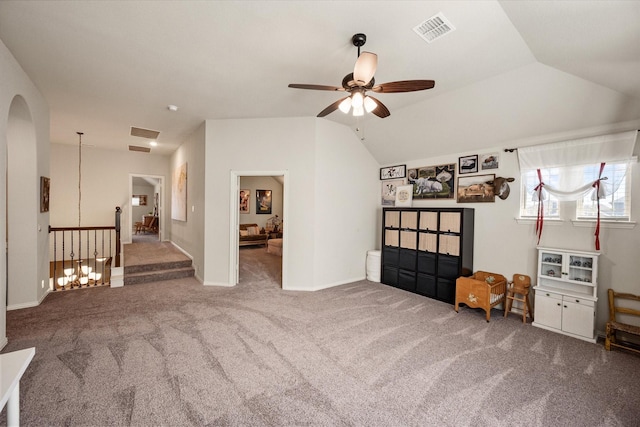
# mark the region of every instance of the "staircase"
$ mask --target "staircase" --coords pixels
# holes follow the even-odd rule
[[[140,265],[129,266],[124,268],[124,285],[128,285],[167,280],[176,279],[194,276],[194,270],[191,259],[183,261],[164,262]]]
[[[124,285],[131,285],[152,282],[192,277],[194,276],[194,269],[192,266],[192,260],[181,252],[171,244],[166,243],[136,243],[125,245],[124,250]]]

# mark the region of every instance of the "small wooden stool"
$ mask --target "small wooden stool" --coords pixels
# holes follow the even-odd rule
[[[531,282],[531,280],[529,276],[518,274],[514,274],[512,281],[507,284],[507,293],[505,303],[505,307],[504,318],[510,312],[514,301],[522,302],[523,319],[523,323],[526,323],[527,311],[533,322],[533,312],[529,297],[529,293]],[[520,299],[515,295],[521,295]]]

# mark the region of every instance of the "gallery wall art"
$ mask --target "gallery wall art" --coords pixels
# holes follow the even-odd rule
[[[187,162],[174,169],[172,180],[172,199],[171,218],[178,221],[187,221]]]
[[[433,166],[426,166],[407,170],[407,181],[414,186],[413,199],[454,199],[455,174],[456,166],[454,162],[453,164],[449,164]]]
[[[458,177],[457,203],[495,202],[494,188],[492,184],[495,178],[495,174],[487,174],[483,175],[479,175]]]
[[[242,214],[249,214],[250,212],[250,198],[251,190],[247,189],[241,189],[239,193],[239,212]]]
[[[401,186],[405,184],[405,179],[396,179],[394,180],[386,180],[382,181],[381,186],[381,202],[382,206],[394,206],[396,198],[396,193],[398,186]]]

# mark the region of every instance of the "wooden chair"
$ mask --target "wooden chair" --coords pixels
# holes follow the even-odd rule
[[[617,300],[640,301],[640,296],[631,294],[615,292],[613,289],[608,289],[609,316],[609,320],[606,325],[605,349],[611,351],[611,346],[623,348],[640,354],[640,347],[624,341],[618,341],[616,333],[618,331],[640,337],[640,326],[623,323],[616,320],[616,313],[640,317],[640,310],[615,305]]]
[[[514,301],[518,301],[522,303],[523,323],[526,323],[527,312],[533,322],[533,311],[531,307],[531,303],[529,298],[529,294],[531,283],[531,279],[528,275],[514,274],[512,281],[508,282],[507,287],[507,293],[506,297],[504,317],[506,317],[511,310]]]
[[[141,230],[145,232],[151,232],[153,233],[157,231],[157,217],[153,216],[145,216],[144,219],[144,223],[142,223]]]

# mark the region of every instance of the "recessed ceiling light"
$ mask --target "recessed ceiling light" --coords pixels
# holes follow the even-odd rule
[[[176,105],[168,105],[168,107],[167,107],[170,111],[175,112],[179,109],[178,108]]]
[[[154,146],[154,147],[158,145],[159,144],[155,141],[151,141],[150,140],[149,145]]]

